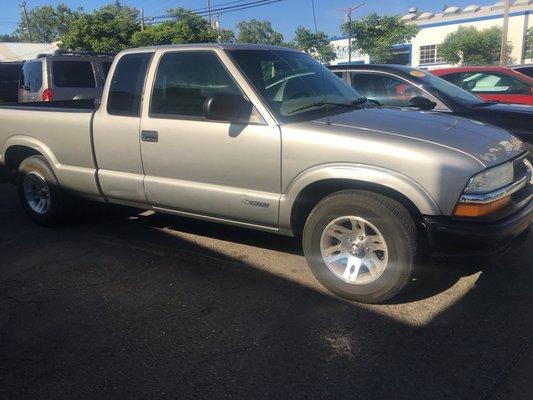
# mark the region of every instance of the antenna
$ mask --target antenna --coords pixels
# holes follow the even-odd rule
[[[349,32],[348,39],[348,63],[351,64],[352,52],[351,39],[352,41],[352,12],[366,4],[366,3],[363,2],[353,7],[351,7],[343,9],[338,9],[337,11],[346,13],[346,15],[348,19],[348,28]]]

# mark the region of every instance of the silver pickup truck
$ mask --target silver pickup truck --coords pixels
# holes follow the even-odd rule
[[[378,108],[308,56],[286,48],[248,45],[202,44],[136,49],[121,52],[113,62],[100,105],[85,100],[0,106],[0,162],[17,184],[20,200],[30,217],[40,224],[53,225],[64,221],[75,196],[189,217],[194,217],[287,235],[302,235],[304,251],[313,273],[324,286],[343,298],[364,302],[382,302],[399,292],[411,279],[417,251],[428,238],[431,246],[481,248],[502,245],[529,228],[533,218],[531,170],[523,143],[500,128],[458,117],[410,109]]]

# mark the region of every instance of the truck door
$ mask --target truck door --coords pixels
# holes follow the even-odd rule
[[[136,206],[142,206],[147,204],[143,185],[144,173],[142,166],[140,147],[140,121],[142,97],[147,71],[153,55],[153,51],[149,52],[126,53],[122,56],[112,71],[112,80],[106,84],[102,100],[102,104],[94,116],[93,131],[94,145],[100,185],[103,193],[110,201],[117,203]]]
[[[280,191],[280,175],[281,141],[279,128],[274,125],[267,125],[257,111],[258,119],[247,124],[236,124],[207,120],[203,115],[203,103],[207,96],[223,92],[243,95],[243,91],[223,60],[225,55],[209,50],[180,50],[171,49],[162,51],[158,63],[151,66],[150,101],[144,105],[141,132],[141,148],[145,177],[144,183],[147,197],[154,208],[181,213],[248,223],[269,227],[277,226]]]

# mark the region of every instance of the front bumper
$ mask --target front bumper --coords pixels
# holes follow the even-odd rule
[[[529,195],[527,198],[522,199],[522,204],[514,204],[516,212],[497,220],[487,220],[481,221],[438,216],[425,216],[424,221],[428,234],[429,243],[432,248],[443,249],[481,250],[504,246],[521,234],[528,230],[533,222],[533,201]]]

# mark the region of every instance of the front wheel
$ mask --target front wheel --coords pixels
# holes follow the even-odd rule
[[[331,195],[322,200],[311,212],[304,227],[303,244],[305,254],[313,274],[324,286],[337,295],[348,300],[369,303],[379,303],[391,298],[406,286],[412,274],[416,251],[416,228],[413,220],[406,208],[397,201],[372,192],[353,190],[345,190]]]

